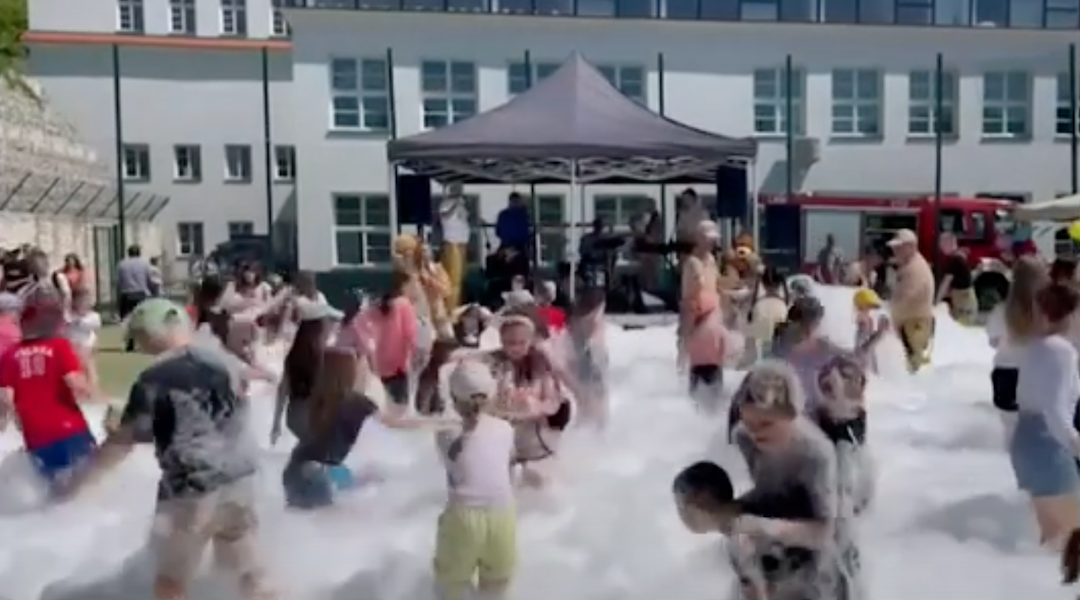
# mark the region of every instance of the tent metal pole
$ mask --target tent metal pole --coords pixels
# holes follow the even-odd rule
[[[756,158],[748,161],[746,165],[746,173],[748,192],[748,204],[750,212],[748,221],[750,228],[755,251],[760,253],[760,210],[758,204],[758,196],[756,188]]]
[[[580,233],[577,224],[580,205],[580,194],[577,175],[578,165],[576,159],[570,159],[570,207],[569,214],[571,225],[570,244],[575,260],[570,261],[569,282],[569,297],[572,304],[576,299],[576,280],[578,263],[581,258],[578,254],[578,250]]]

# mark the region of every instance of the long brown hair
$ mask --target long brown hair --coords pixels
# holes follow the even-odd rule
[[[380,311],[384,314],[389,314],[394,300],[405,295],[407,290],[407,286],[412,282],[412,275],[404,270],[396,269],[391,272],[391,279],[386,291],[380,298],[378,305]]]
[[[352,351],[342,348],[324,348],[321,353],[318,374],[308,399],[309,421],[311,425],[311,431],[317,435],[322,435],[331,430],[343,402],[347,402],[356,397],[355,388],[358,376],[358,362],[356,356]]]
[[[294,398],[307,398],[314,390],[321,368],[327,323],[322,320],[307,320],[300,323],[284,362],[283,380],[288,388],[290,396]]]
[[[1019,258],[1013,266],[1012,281],[1004,306],[1004,318],[1009,337],[1020,342],[1036,334],[1036,295],[1050,280],[1042,264],[1036,258],[1024,256]]]

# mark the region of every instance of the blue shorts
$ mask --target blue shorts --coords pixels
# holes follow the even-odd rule
[[[98,445],[91,433],[87,432],[74,435],[45,446],[27,451],[41,475],[50,482],[54,482],[58,477],[67,473],[72,469],[89,458]]]
[[[1035,497],[1043,497],[1063,495],[1073,493],[1080,489],[1080,477],[1071,451],[1062,446],[1051,434],[1044,418],[1040,415],[1020,412],[1009,450],[1010,459],[1019,487]]]

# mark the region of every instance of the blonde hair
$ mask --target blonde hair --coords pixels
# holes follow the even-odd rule
[[[1013,340],[1022,341],[1035,335],[1036,304],[1035,299],[1037,292],[1049,282],[1049,276],[1044,267],[1036,258],[1024,256],[1018,259],[1012,268],[1012,282],[1004,304],[1004,319],[1008,334]]]

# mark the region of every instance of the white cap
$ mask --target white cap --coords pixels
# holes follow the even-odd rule
[[[696,233],[704,239],[713,240],[717,240],[721,238],[719,228],[715,221],[706,219],[699,222],[696,226]]]
[[[497,385],[490,368],[484,363],[474,360],[467,360],[458,364],[449,376],[449,387],[452,398],[464,400],[479,396],[491,398],[496,394]]]
[[[296,298],[295,303],[298,317],[300,321],[330,320],[339,321],[344,317],[342,312],[326,303],[314,301],[307,298]]]
[[[888,246],[893,247],[909,244],[917,244],[918,239],[914,231],[907,229],[901,229],[896,232],[894,236],[887,244]]]

